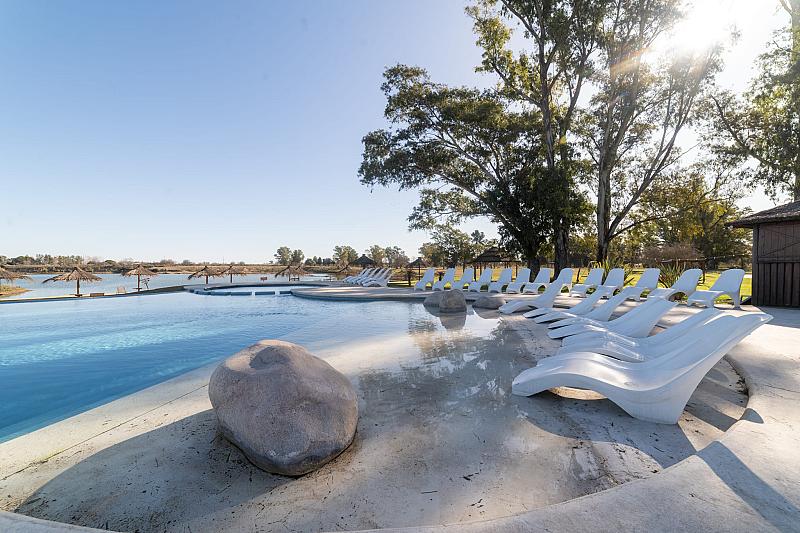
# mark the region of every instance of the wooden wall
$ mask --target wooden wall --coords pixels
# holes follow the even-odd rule
[[[800,307],[800,221],[777,223],[763,223],[754,227],[753,244],[753,304],[763,306],[783,306]]]

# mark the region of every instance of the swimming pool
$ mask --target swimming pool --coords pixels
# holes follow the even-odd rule
[[[331,302],[301,299],[293,296],[237,298],[208,297],[183,292],[128,298],[94,299],[0,305],[0,441],[20,435],[223,358],[261,339],[278,338],[306,345],[312,352],[331,353],[339,346],[354,339],[392,339],[410,343],[409,333],[418,330],[427,331],[467,325],[470,334],[489,335],[498,321],[469,315],[457,324],[445,323],[418,304],[395,302]]]

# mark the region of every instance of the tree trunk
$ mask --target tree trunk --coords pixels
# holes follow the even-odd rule
[[[560,272],[560,270],[569,266],[568,237],[569,226],[565,219],[561,218],[556,223],[554,239],[555,256],[554,260],[556,273]]]
[[[610,224],[611,212],[611,191],[610,170],[606,169],[601,169],[598,178],[598,190],[596,212],[597,247],[596,260],[602,262],[607,258],[609,246],[608,232]]]

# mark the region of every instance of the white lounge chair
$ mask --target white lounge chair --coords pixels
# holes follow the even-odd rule
[[[474,281],[474,267],[469,267],[464,270],[460,279],[455,281],[451,284],[451,288],[456,289],[462,290],[465,286]]]
[[[618,318],[606,322],[594,321],[586,321],[563,326],[548,332],[548,336],[555,339],[592,331],[608,331],[631,337],[644,337],[649,335],[659,320],[678,303],[660,299],[654,299],[643,303]]]
[[[698,335],[704,335],[703,326],[722,316],[723,312],[710,308],[695,314],[673,326],[666,328],[661,332],[648,337],[638,338],[607,331],[600,333],[585,333],[565,338],[564,341],[574,341],[569,343],[564,342],[554,356],[559,356],[579,352],[588,352],[597,353],[623,360],[635,362],[642,362],[665,354],[682,345],[687,345]]]
[[[363,286],[368,282],[375,279],[382,279],[388,271],[392,270],[388,268],[381,268],[376,272],[368,276],[362,277],[358,282],[358,284]]]
[[[499,293],[503,292],[503,288],[512,282],[513,274],[513,268],[506,268],[501,271],[497,281],[492,282],[489,286],[488,292],[493,293]]]
[[[598,332],[589,332],[567,337],[562,340],[562,348],[568,349],[572,346],[578,344],[592,344],[596,347],[602,346],[604,343],[608,342],[634,348],[641,346],[646,346],[666,342],[679,337],[694,328],[722,315],[722,311],[712,308],[707,308],[654,335],[640,338],[624,336],[606,330]]]
[[[427,285],[432,285],[434,282],[435,272],[435,268],[431,267],[426,270],[423,275],[421,279],[417,281],[414,287],[414,291],[422,291],[427,290]]]
[[[692,295],[697,290],[697,286],[702,275],[702,269],[690,269],[683,272],[676,282],[669,288],[656,288],[650,291],[647,298],[657,298],[670,299],[677,294],[683,294],[688,297]]]
[[[642,294],[646,291],[651,291],[657,288],[660,275],[660,269],[656,268],[648,268],[645,269],[635,285],[623,288],[622,290],[628,295],[628,298],[637,301],[641,301]]]
[[[523,315],[527,318],[533,318],[535,322],[540,323],[551,322],[557,320],[584,315],[592,311],[595,305],[602,297],[603,293],[596,291],[587,296],[576,305],[566,310],[561,310],[550,307],[543,309],[537,309],[527,312]]]
[[[493,275],[493,269],[487,268],[482,271],[481,275],[478,280],[470,283],[468,291],[471,292],[480,292],[484,286],[489,286],[491,282]]]
[[[354,284],[359,285],[363,282],[369,279],[380,275],[384,270],[383,268],[373,268],[370,272],[366,273],[355,278],[351,283]]]
[[[505,292],[511,294],[520,293],[525,284],[530,283],[530,279],[531,271],[529,268],[521,268],[518,272],[516,278],[513,282],[509,283],[507,287]]]
[[[609,295],[613,295],[618,290],[623,288],[625,280],[625,272],[623,268],[615,268],[609,271],[603,284],[599,285],[596,290],[603,290]]]
[[[582,283],[574,284],[570,292],[570,295],[581,296],[585,296],[588,290],[593,289],[602,284],[604,272],[606,271],[602,268],[593,268],[589,273]]]
[[[540,308],[552,307],[556,298],[560,295],[564,287],[570,287],[573,274],[572,268],[563,268],[554,282],[549,284],[547,288],[543,293],[529,296],[520,297],[505,303],[499,309],[500,313],[509,314],[534,308]]]
[[[770,315],[754,313],[739,317],[727,316],[720,318],[704,329],[705,334],[690,344],[678,348],[669,353],[648,361],[635,363],[616,360],[599,354],[587,353],[576,353],[567,358],[555,357],[544,359],[538,365],[519,374],[512,382],[512,392],[517,395],[528,396],[560,386],[573,387],[593,390],[605,396],[635,418],[658,423],[672,424],[676,423],[690,397],[707,372],[731,349],[754,330],[771,319]]]
[[[582,323],[585,319],[591,322],[593,321],[602,322],[608,321],[618,307],[627,300],[627,296],[623,294],[618,294],[611,297],[604,303],[595,307],[590,311],[582,315],[560,319],[548,326],[548,328],[555,328],[578,323]],[[602,291],[596,291],[592,294],[599,294],[601,298],[606,294]]]
[[[541,268],[533,281],[526,284],[522,292],[526,294],[537,294],[541,288],[547,288],[550,284],[553,273],[552,269],[545,267],[547,268]]]
[[[721,273],[719,277],[709,290],[697,290],[688,299],[688,306],[697,305],[708,307],[713,307],[716,299],[721,296],[725,295],[729,296],[733,300],[734,308],[739,309],[741,302],[741,287],[745,273],[743,269],[730,269]]]
[[[378,269],[372,268],[365,268],[359,273],[355,275],[349,276],[343,279],[344,282],[349,283],[355,283],[355,281],[369,275]]]
[[[432,287],[433,291],[441,291],[445,290],[445,285],[452,284],[455,280],[455,268],[448,268],[445,272],[441,280],[435,282]]]
[[[361,283],[366,287],[386,287],[391,278],[393,274],[393,269],[387,269],[377,277],[371,278]]]

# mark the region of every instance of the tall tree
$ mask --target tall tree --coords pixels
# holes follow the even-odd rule
[[[384,248],[381,246],[376,244],[371,246],[366,252],[366,255],[372,259],[377,265],[381,265],[384,263],[385,255]]]
[[[304,259],[304,254],[302,250],[296,249],[291,252],[289,260],[289,264],[293,264],[298,265],[302,263]]]
[[[779,0],[780,4],[791,17],[786,29],[777,32],[767,51],[758,58],[759,70],[748,91],[742,97],[721,90],[710,98],[716,127],[710,131],[707,137],[714,151],[731,165],[749,174],[752,183],[763,186],[774,199],[786,193],[795,201],[800,201],[800,91],[800,0]],[[749,162],[755,162],[755,168],[750,172]]]
[[[401,268],[407,265],[410,261],[405,252],[399,246],[390,246],[385,248],[384,249],[384,255],[390,267]]]
[[[544,178],[558,209],[551,216],[556,269],[569,265],[569,233],[575,212],[580,203],[574,201],[576,167],[581,165],[573,137],[579,102],[584,85],[594,71],[593,57],[602,40],[602,22],[612,1],[605,0],[482,0],[467,10],[473,19],[479,45],[483,48],[483,61],[479,70],[496,73],[501,80],[505,94],[538,110],[540,118],[532,131],[539,139],[546,170]],[[506,22],[516,22],[522,29],[521,35],[530,46],[515,56],[511,43],[513,32]]]
[[[280,246],[274,256],[276,263],[283,265],[287,265],[290,264],[292,253],[291,249],[287,246]]]
[[[352,247],[347,245],[338,245],[334,247],[333,260],[338,264],[343,267],[349,265],[353,261],[358,258],[358,254],[356,250]]]
[[[456,224],[471,217],[486,216],[499,225],[499,230],[529,262],[536,262],[552,228],[553,212],[562,210],[565,202],[558,191],[552,188],[542,161],[542,149],[539,136],[532,133],[538,129],[541,118],[536,110],[509,111],[509,102],[495,92],[464,88],[453,88],[433,83],[423,69],[399,65],[386,70],[382,88],[387,97],[386,116],[393,126],[391,130],[379,130],[368,133],[363,139],[364,151],[359,174],[364,185],[396,185],[401,189],[420,189],[420,201],[409,218],[411,228],[430,229],[443,224]],[[568,200],[573,203],[586,202],[573,189]]]
[[[666,173],[684,155],[677,143],[680,134],[692,121],[697,114],[697,104],[719,66],[719,49],[715,47],[691,52],[685,51],[668,53],[663,57],[646,59],[646,53],[658,38],[680,18],[681,0],[615,0],[603,21],[603,32],[598,63],[602,65],[592,80],[597,91],[592,97],[582,133],[584,147],[592,159],[594,176],[591,180],[596,196],[597,261],[607,258],[611,241],[634,227],[631,215],[646,191]]]

